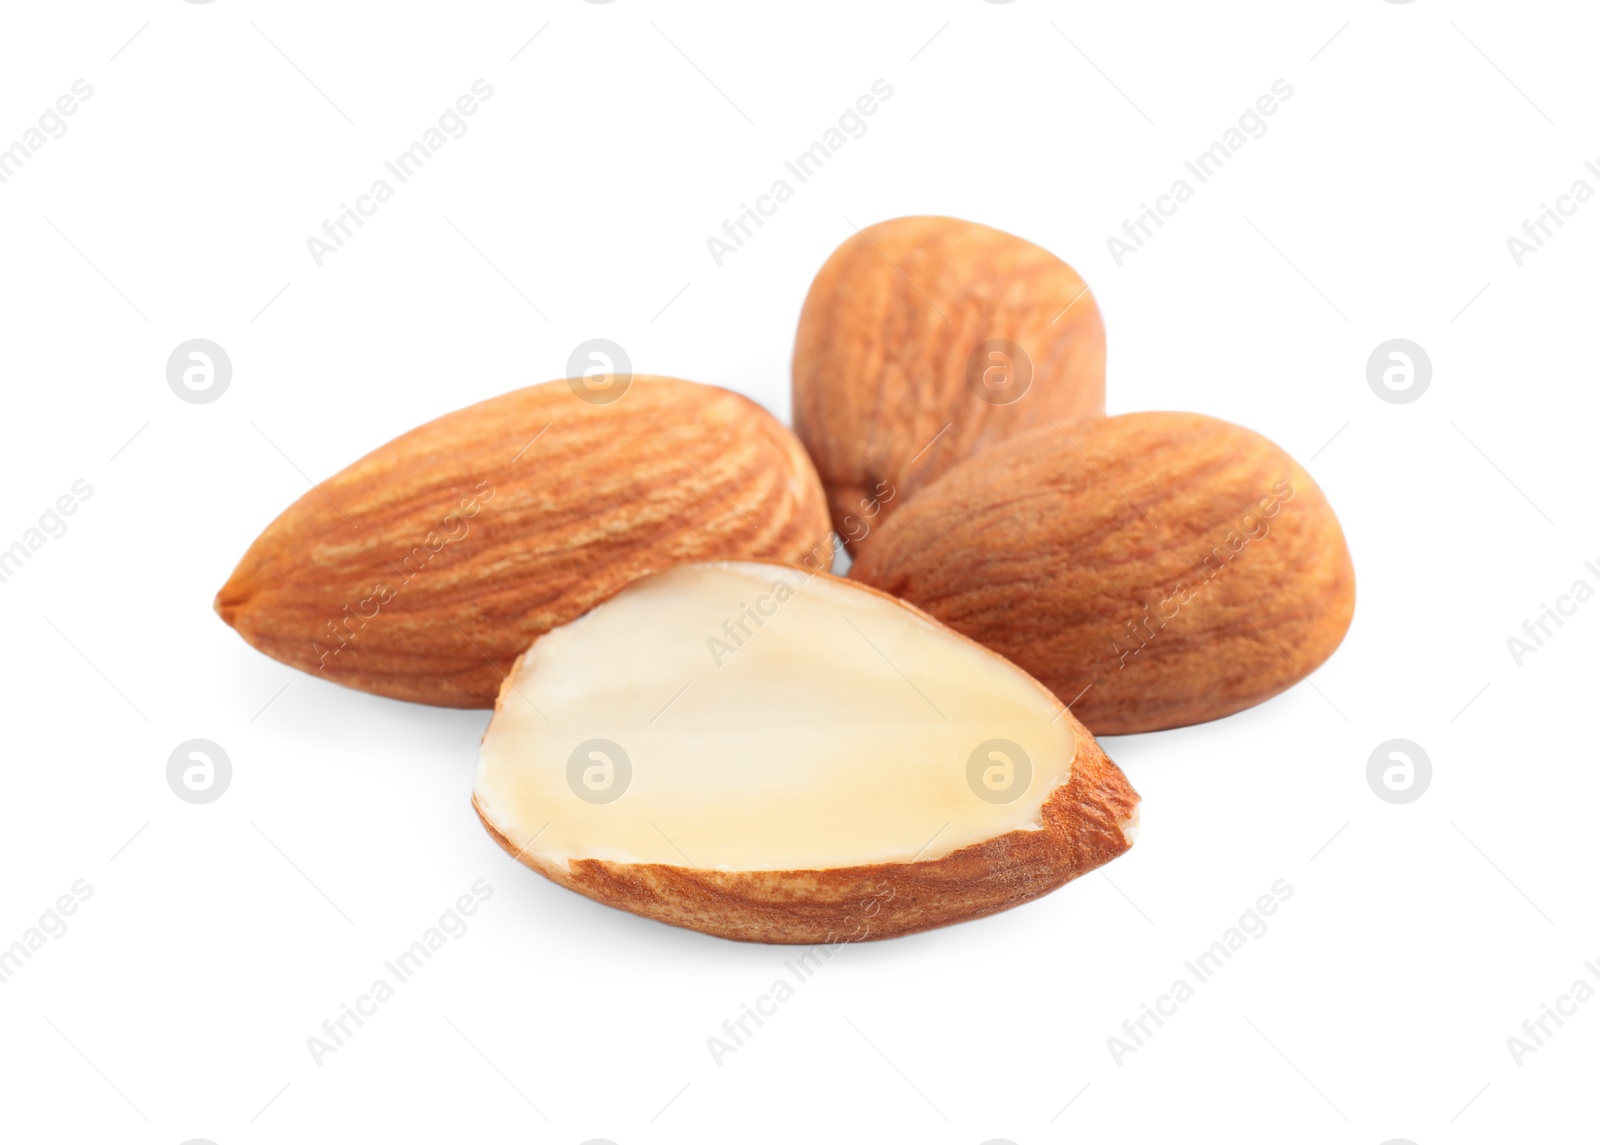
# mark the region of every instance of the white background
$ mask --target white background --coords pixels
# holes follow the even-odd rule
[[[1505,1041],[1600,959],[1593,808],[1600,793],[1592,719],[1600,603],[1589,603],[1519,668],[1505,641],[1600,559],[1594,508],[1596,202],[1517,268],[1504,241],[1600,159],[1594,9],[1577,3],[902,4],[422,4],[130,1],[7,7],[0,30],[0,146],[10,145],[79,77],[94,95],[0,190],[5,399],[0,547],[9,546],[79,478],[94,494],[0,591],[7,745],[0,827],[0,946],[16,940],[78,878],[94,895],[0,990],[0,1136],[27,1141],[921,1141],[1212,1140],[1321,1142],[1571,1140],[1591,1125],[1600,1000],[1587,1003],[1519,1067]],[[1341,515],[1358,571],[1357,617],[1343,647],[1308,681],[1258,708],[1206,726],[1105,742],[1144,797],[1144,832],[1131,854],[1040,902],[951,930],[845,948],[736,1054],[714,1065],[705,1040],[778,978],[791,950],[729,943],[609,911],[516,867],[483,832],[466,802],[483,714],[408,706],[317,682],[252,651],[211,612],[211,598],[254,535],[308,486],[401,431],[476,399],[565,374],[571,348],[597,335],[626,346],[636,369],[733,386],[786,419],[793,326],[812,274],[852,227],[912,212],[971,217],[1041,242],[1086,275],[1107,318],[1110,409],[1191,408],[1265,432],[1307,465]],[[304,242],[481,77],[495,89],[469,126],[320,269]],[[470,927],[320,1067],[305,1043],[478,878],[494,888]],[[1117,268],[1105,242],[1280,77],[1294,97],[1141,251]],[[719,269],[704,243],[880,78],[895,94],[837,156]],[[1295,889],[1270,926],[1120,1066],[1106,1044],[1278,878]],[[235,776],[217,803],[191,807],[167,789],[167,754],[195,736],[224,745]],[[214,404],[184,404],[165,383],[168,353],[196,336],[226,347],[234,379]],[[1395,336],[1427,349],[1434,381],[1414,404],[1380,402],[1364,377],[1368,353]],[[1367,787],[1367,756],[1394,736],[1422,744],[1435,771],[1422,799],[1393,807]]]

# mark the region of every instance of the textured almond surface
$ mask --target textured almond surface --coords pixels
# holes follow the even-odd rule
[[[1121,734],[1181,726],[1228,715],[1275,695],[1321,664],[1341,642],[1354,612],[1354,572],[1339,522],[1318,487],[1293,459],[1261,435],[1215,419],[1188,413],[1139,413],[1019,437],[947,473],[863,544],[850,576],[906,599],[1010,659],[1055,691],[1095,734]]]
[[[822,942],[884,937],[982,915],[1035,897],[1123,852],[1133,837],[1137,797],[1087,732],[1046,689],[1015,666],[897,599],[839,578],[753,561],[685,565],[637,582],[576,621],[545,634],[521,657],[504,687],[480,752],[473,803],[496,840],[519,860],[565,886],[625,910],[724,936],[774,942]]]
[[[621,399],[601,406],[580,399],[565,380],[533,386],[448,414],[384,445],[301,497],[257,538],[215,600],[218,613],[252,645],[276,659],[345,685],[396,698],[457,707],[491,707],[512,662],[538,635],[577,616],[637,578],[685,562],[716,558],[755,558],[829,566],[832,550],[822,490],[798,440],[759,406],[727,390],[674,379],[637,376]]]
[[[908,216],[863,229],[833,252],[813,282],[801,314],[793,361],[794,425],[821,473],[836,531],[851,547],[905,504],[911,494],[963,459],[1007,437],[1053,422],[1064,423],[1105,413],[1105,338],[1100,313],[1083,280],[1067,264],[1037,245],[999,230],[952,218]],[[998,339],[1016,348],[983,346]]]

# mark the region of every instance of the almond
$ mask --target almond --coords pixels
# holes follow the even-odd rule
[[[793,423],[820,471],[836,530],[851,547],[950,466],[1019,432],[1105,413],[1105,339],[1100,313],[1086,285],[1072,268],[1038,245],[990,227],[951,218],[913,217],[884,221],[859,232],[833,252],[811,286],[800,319],[793,360]]]
[[[599,404],[578,397],[583,381],[535,385],[456,411],[392,440],[307,493],[272,523],[251,546],[216,599],[216,609],[250,644],[280,661],[351,687],[400,699],[457,707],[491,707],[515,658],[539,635],[578,616],[638,577],[682,563],[712,558],[759,558],[829,567],[833,551],[820,484],[799,442],[757,404],[724,389],[669,378],[635,377],[621,399]]]
[[[1220,420],[1188,413],[1140,413],[1028,434],[953,469],[919,494],[862,546],[850,577],[900,596],[1012,660],[1062,697],[1090,729],[1100,735],[1159,730],[1219,718],[1265,700],[1300,680],[1334,652],[1350,624],[1354,603],[1354,570],[1339,523],[1316,483],[1286,453],[1262,436]]]
[[[1046,689],[1018,668],[899,600],[836,577],[768,563],[724,562],[685,566],[636,582],[586,615],[537,639],[508,678],[481,746],[473,802],[491,836],[514,857],[557,883],[615,908],[722,937],[773,943],[831,943],[883,938],[975,918],[1033,899],[1123,853],[1134,839],[1139,798],[1089,734]]]

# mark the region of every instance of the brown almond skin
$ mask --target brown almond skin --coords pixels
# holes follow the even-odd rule
[[[871,225],[842,244],[819,270],[804,304],[796,339],[792,373],[794,425],[821,473],[835,529],[850,548],[948,468],[1000,440],[1045,425],[1105,414],[1105,335],[1099,310],[1082,279],[1062,260],[1029,241],[983,225],[945,217],[906,217]],[[983,342],[1007,339],[1022,350],[993,379],[1013,378],[1010,386],[992,390],[981,381],[984,355],[977,354],[976,378],[969,379],[969,364]],[[1022,357],[1031,363],[1031,382],[1021,391]]]
[[[1045,684],[1098,736],[1175,728],[1219,718],[1261,702],[1296,683],[1330,656],[1349,627],[1354,607],[1354,572],[1342,530],[1323,494],[1306,472],[1276,445],[1251,431],[1199,414],[1135,413],[1019,437],[952,470],[866,539],[849,576],[907,599],[955,629],[1002,654]]]
[[[491,708],[514,659],[545,631],[573,619],[640,576],[686,562],[710,559],[830,560],[832,550],[823,492],[800,443],[760,406],[728,390],[670,378],[638,376],[620,399],[605,405],[582,400],[564,379],[521,389],[443,416],[380,447],[300,498],[260,535],[216,597],[215,610],[253,646],[284,663],[356,689],[405,700],[452,707]]]
[[[1132,846],[1119,824],[1132,818],[1140,799],[1123,774],[1087,732],[1082,730],[1070,776],[1042,807],[1043,830],[1013,831],[934,860],[800,871],[717,871],[661,864],[627,864],[589,858],[561,865],[522,853],[478,811],[487,831],[507,853],[558,884],[617,909],[724,938],[762,943],[811,945],[884,939],[958,923],[1004,910],[1039,897],[1117,858]]]

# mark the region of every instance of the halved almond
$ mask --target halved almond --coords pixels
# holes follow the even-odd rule
[[[1020,669],[892,596],[837,578],[773,563],[719,562],[683,566],[636,582],[578,619],[541,635],[512,668],[481,746],[473,803],[491,834],[511,855],[563,886],[620,909],[720,936],[751,941],[813,944],[889,937],[986,915],[1041,895],[1123,853],[1133,842],[1139,798],[1084,727],[1043,687]]]

